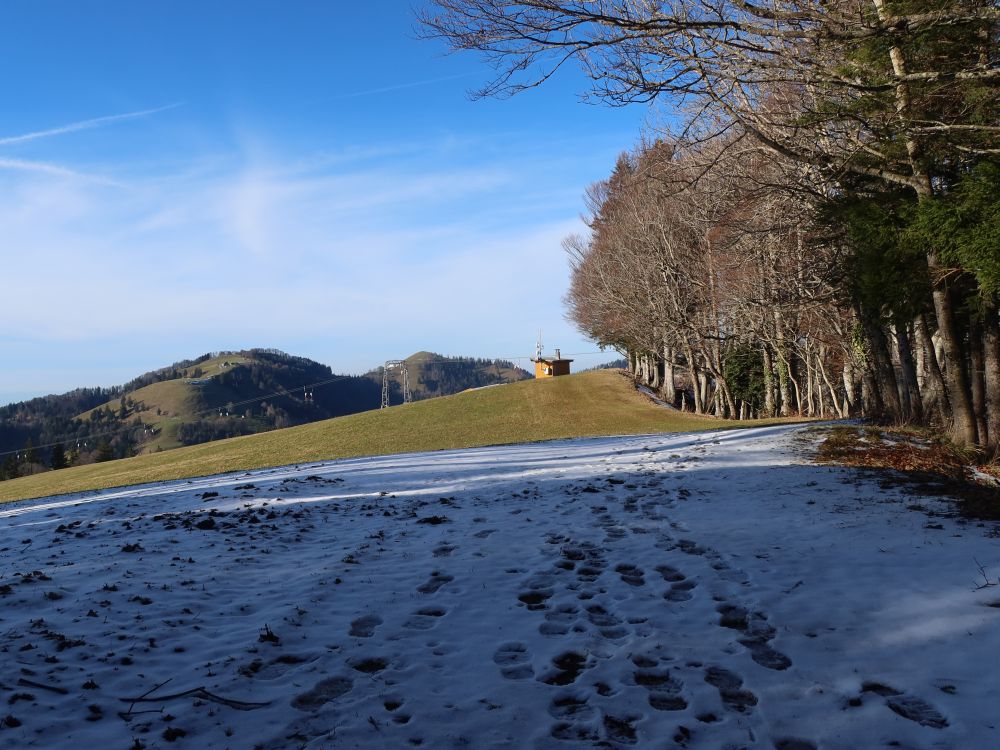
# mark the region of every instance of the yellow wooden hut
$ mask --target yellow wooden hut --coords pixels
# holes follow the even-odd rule
[[[560,349],[555,349],[555,356],[544,355],[539,352],[536,357],[531,359],[535,364],[535,378],[544,378],[553,377],[570,374],[570,363],[574,360],[563,358],[562,359]]]

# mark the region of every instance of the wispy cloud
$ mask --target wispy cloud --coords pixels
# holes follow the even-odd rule
[[[430,85],[470,77],[476,73],[466,73],[392,85],[348,93],[324,99],[324,101],[334,101],[384,93]]]
[[[557,290],[566,288],[567,266],[559,245],[563,235],[580,230],[574,186],[584,180],[537,141],[517,159],[482,147],[478,140],[427,140],[409,156],[408,144],[389,144],[356,160],[293,150],[264,141],[250,153],[233,153],[149,173],[130,173],[125,186],[82,180],[52,164],[0,158],[0,232],[5,278],[16,279],[0,295],[0,316],[7,332],[24,332],[32,348],[30,356],[14,357],[14,344],[0,338],[0,359],[25,362],[16,376],[0,367],[0,400],[31,389],[58,390],[89,382],[117,383],[143,368],[200,351],[270,345],[327,362],[339,370],[362,371],[379,361],[423,348],[481,356],[510,355],[529,349],[539,325],[567,351],[587,350],[564,320]],[[119,353],[118,359],[101,360],[102,375],[79,370],[96,350]],[[52,371],[46,380],[30,369]],[[37,180],[31,171],[52,173]]]
[[[181,103],[175,103],[162,107],[88,119],[49,129],[0,138],[0,146],[16,144],[95,128],[121,121],[145,117],[178,107]]]
[[[6,169],[29,172],[34,172],[65,177],[85,177],[82,174],[61,166],[45,162],[31,161],[18,159],[0,158],[0,169]]]

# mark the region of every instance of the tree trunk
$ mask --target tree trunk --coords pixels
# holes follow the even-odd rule
[[[873,418],[880,419],[884,416],[885,408],[882,398],[882,394],[875,377],[873,361],[865,362],[862,372],[862,398],[863,412],[865,415]]]
[[[775,334],[776,340],[775,353],[777,358],[778,382],[780,403],[779,407],[781,416],[790,416],[792,412],[791,397],[789,386],[790,364],[786,355],[782,316],[779,310],[775,309],[774,314]]]
[[[925,363],[929,386],[926,390],[927,399],[922,405],[925,416],[929,416],[931,407],[935,401],[942,421],[947,421],[950,413],[950,407],[947,401],[947,392],[942,372],[936,352],[936,347],[931,337],[928,324],[924,316],[920,315],[914,320],[914,329],[919,345],[923,352],[923,358]]]
[[[673,349],[665,346],[663,349],[664,365],[664,374],[662,387],[664,400],[671,404],[675,404],[676,398],[676,390],[674,380],[674,356]]]
[[[977,434],[977,442],[982,445],[986,445],[988,432],[987,423],[987,412],[985,388],[984,355],[983,345],[984,341],[984,333],[981,325],[974,321],[970,327],[969,336],[970,378],[972,404]]]
[[[731,417],[735,418],[737,411],[735,402],[729,389],[728,384],[724,378],[716,373],[715,375],[716,383],[716,392],[719,398],[720,410],[718,415],[727,418]]]
[[[854,367],[849,353],[845,352],[841,377],[844,387],[845,396],[844,397],[845,406],[843,412],[847,416],[854,416],[858,413],[856,383],[854,373]]]
[[[905,394],[904,401],[908,412],[907,417],[918,422],[923,422],[923,413],[919,385],[917,381],[916,368],[909,336],[905,326],[896,324],[895,333],[897,348],[901,369],[901,391]]]
[[[946,282],[939,278],[933,287],[932,293],[940,338],[945,360],[944,379],[948,401],[951,407],[952,439],[959,444],[972,445],[977,443],[976,426],[973,409],[966,364],[957,330],[952,297]],[[943,276],[942,270],[938,265],[936,253],[932,252],[928,254],[928,264],[932,279]]]
[[[839,418],[843,419],[846,416],[845,411],[842,407],[835,389],[832,384],[822,358],[818,358],[818,368],[823,381],[828,389],[833,408]],[[821,348],[821,353],[825,353],[825,348]]]
[[[657,355],[648,354],[647,359],[649,363],[649,371],[650,375],[649,382],[649,386],[655,391],[659,390],[661,381],[660,376],[660,366]]]
[[[812,361],[813,357],[811,347],[807,342],[804,358],[803,359],[805,366],[806,388],[806,402],[805,411],[806,415],[810,417],[814,416],[815,412],[813,403],[814,399],[814,393],[813,384],[814,382]]]
[[[773,362],[771,352],[767,343],[765,342],[762,347],[764,378],[764,409],[766,416],[771,417],[775,415],[775,403],[774,380]]]
[[[702,414],[702,403],[700,391],[700,379],[699,370],[696,364],[692,349],[689,347],[685,349],[685,355],[688,361],[688,366],[693,397],[694,399],[694,409],[696,414]]]
[[[986,444],[995,456],[1000,450],[1000,320],[996,304],[992,302],[987,302],[983,325],[984,331],[983,341],[984,355],[986,417]]]
[[[881,325],[865,316],[861,316],[863,326],[869,340],[871,348],[872,368],[875,375],[875,385],[880,394],[881,409],[880,417],[899,423],[902,419],[902,406],[900,402],[898,385],[887,342]]]

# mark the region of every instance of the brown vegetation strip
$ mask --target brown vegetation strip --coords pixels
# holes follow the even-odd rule
[[[955,501],[959,513],[970,518],[1000,520],[1000,489],[975,481],[973,468],[996,477],[1000,473],[996,464],[977,466],[976,455],[958,448],[935,433],[910,429],[844,426],[830,429],[819,448],[816,458],[817,462],[894,472],[883,477],[883,486],[902,485],[916,494],[946,498]]]

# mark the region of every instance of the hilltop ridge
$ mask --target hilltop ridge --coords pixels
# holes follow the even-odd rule
[[[336,374],[328,365],[273,349],[212,352],[145,373],[121,386],[75,390],[0,407],[0,479],[35,473],[65,463],[72,465],[139,455],[317,421],[378,408],[381,402],[382,367],[361,375]],[[418,401],[477,387],[529,378],[530,374],[508,362],[462,357],[449,357],[422,350],[407,358],[411,396]],[[400,372],[391,372],[389,403],[403,402]]]
[[[277,466],[350,457],[528,442],[573,437],[686,431],[754,425],[766,422],[733,422],[665,409],[638,392],[630,378],[620,371],[605,369],[545,380],[532,379],[379,410],[370,411],[254,435],[244,436],[111,462],[77,467],[0,483],[0,501]]]

